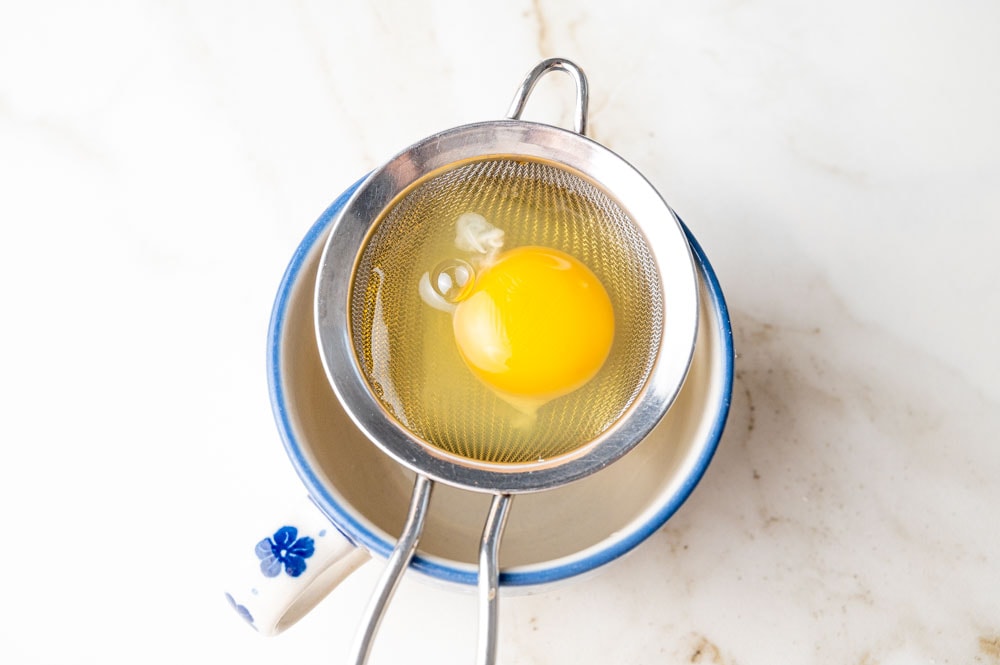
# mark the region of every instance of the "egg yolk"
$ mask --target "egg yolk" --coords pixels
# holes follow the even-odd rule
[[[530,246],[507,251],[479,275],[469,296],[458,304],[453,315],[454,335],[462,358],[472,372],[500,396],[525,413],[532,413],[544,403],[580,388],[598,372],[609,354],[614,335],[614,314],[609,295],[594,273],[572,256],[554,249]]]

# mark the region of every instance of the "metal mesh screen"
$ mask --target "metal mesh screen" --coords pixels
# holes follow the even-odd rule
[[[658,270],[645,239],[622,208],[601,189],[573,172],[543,162],[492,158],[458,166],[421,181],[388,207],[369,235],[356,264],[349,304],[349,318],[355,353],[369,386],[387,413],[426,444],[475,462],[525,463],[569,453],[596,439],[625,412],[645,383],[657,353],[664,316]],[[601,372],[577,391],[541,407],[529,427],[511,416],[510,407],[488,388],[472,381],[459,387],[446,378],[464,370],[453,340],[450,316],[427,317],[416,284],[448,243],[453,241],[455,219],[466,212],[478,213],[505,231],[505,249],[532,244],[563,250],[588,266],[604,284],[615,310],[615,339]]]

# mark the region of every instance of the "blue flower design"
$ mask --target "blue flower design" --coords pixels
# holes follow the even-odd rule
[[[273,538],[265,538],[256,545],[255,552],[260,561],[261,573],[267,577],[275,577],[281,574],[282,564],[286,573],[292,577],[299,577],[306,569],[306,559],[314,555],[314,540],[310,537],[297,538],[297,528],[289,526],[284,526],[273,534]]]
[[[237,603],[231,594],[227,593],[224,594],[230,604],[244,620],[248,622],[256,631],[258,629],[254,624],[254,620],[248,609],[244,606]]]

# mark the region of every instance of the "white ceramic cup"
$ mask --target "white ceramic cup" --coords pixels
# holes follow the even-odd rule
[[[329,207],[310,230],[294,254],[278,290],[269,331],[268,375],[274,416],[291,462],[308,490],[308,499],[286,517],[264,525],[246,544],[244,557],[233,563],[237,580],[226,589],[226,597],[239,614],[262,634],[278,634],[308,612],[342,580],[370,557],[388,558],[406,516],[415,475],[385,455],[356,428],[337,401],[324,373],[315,337],[313,315],[315,276],[330,224],[359,183],[354,184]],[[688,231],[701,285],[699,329],[691,368],[677,399],[659,425],[626,456],[591,476],[553,490],[515,497],[500,551],[500,583],[503,591],[532,590],[594,570],[632,550],[661,526],[680,507],[700,480],[716,449],[729,410],[734,360],[730,322],[720,287],[704,253]],[[475,589],[479,542],[491,495],[437,485],[418,549],[409,571],[452,586]]]

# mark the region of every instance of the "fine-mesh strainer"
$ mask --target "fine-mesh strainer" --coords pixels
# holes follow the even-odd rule
[[[635,447],[664,415],[685,379],[693,351],[697,324],[697,283],[689,247],[677,218],[648,181],[624,160],[586,137],[587,82],[579,67],[561,58],[539,63],[523,80],[505,120],[466,125],[436,134],[406,149],[370,175],[334,221],[321,258],[316,287],[316,329],[322,360],[332,387],[351,418],[373,443],[417,474],[406,524],[372,599],[355,646],[355,663],[365,663],[383,611],[417,546],[434,481],[494,495],[480,545],[480,664],[495,662],[499,544],[513,494],[549,489],[594,473]],[[569,399],[555,400],[540,410],[528,429],[501,416],[504,405],[486,390],[480,398],[453,400],[416,340],[436,334],[413,306],[428,253],[445,226],[452,228],[457,217],[472,212],[486,219],[511,219],[504,247],[540,246],[563,251],[583,263],[599,278],[614,304],[614,342],[600,371]],[[519,120],[527,98],[539,78],[554,69],[570,74],[577,85],[575,131]]]

